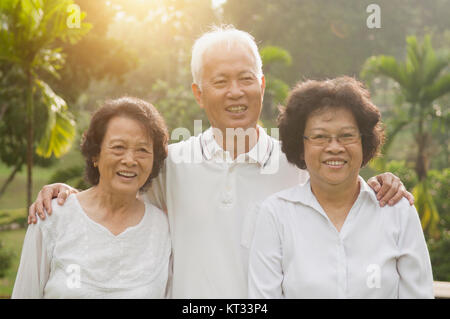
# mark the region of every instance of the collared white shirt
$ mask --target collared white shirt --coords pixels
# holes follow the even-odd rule
[[[251,242],[259,204],[271,194],[306,181],[308,173],[288,163],[278,141],[268,136],[262,128],[258,127],[259,131],[258,143],[247,153],[239,155],[235,160],[215,142],[211,128],[199,135],[182,142],[169,145],[169,154],[162,172],[149,190],[147,199],[168,212],[173,254],[172,298],[247,298],[248,250]]]
[[[261,206],[250,254],[249,271],[249,297],[254,298],[433,298],[433,280],[430,259],[417,211],[404,198],[394,206],[380,207],[373,190],[359,176],[360,192],[339,233],[311,191],[310,182],[280,192],[267,199]]]

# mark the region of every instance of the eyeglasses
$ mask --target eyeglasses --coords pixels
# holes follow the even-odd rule
[[[322,146],[327,145],[331,142],[333,138],[336,138],[337,142],[342,145],[346,145],[355,143],[359,141],[362,135],[362,134],[354,132],[355,133],[343,133],[338,135],[318,134],[314,134],[307,136],[303,136],[304,139],[308,140],[311,144],[315,145],[319,145]]]

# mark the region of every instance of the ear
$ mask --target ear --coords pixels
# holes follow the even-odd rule
[[[265,86],[265,77],[266,76],[262,75],[261,80],[261,89],[264,94]]]
[[[200,88],[197,84],[193,83],[192,82],[191,88],[195,98],[197,102],[200,107],[200,108],[204,108],[203,104],[202,103],[202,98],[201,100],[202,93]]]

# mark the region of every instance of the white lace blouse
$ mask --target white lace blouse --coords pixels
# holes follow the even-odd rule
[[[52,203],[53,214],[45,220],[29,226],[25,237],[20,264],[13,292],[12,298],[164,298],[168,279],[171,248],[167,216],[161,210],[150,204],[145,203],[145,213],[139,224],[128,228],[117,236],[113,235],[108,229],[89,218],[84,212],[75,195],[71,195],[63,206],[59,206],[54,199]]]

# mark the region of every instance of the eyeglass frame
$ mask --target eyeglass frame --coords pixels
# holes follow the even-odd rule
[[[343,134],[336,135],[335,134],[331,135],[325,135],[325,137],[328,137],[328,141],[326,143],[316,144],[310,139],[311,135],[309,136],[303,135],[303,139],[310,141],[312,145],[322,146],[329,145],[332,141],[334,137],[340,145],[350,145],[354,143],[355,143],[362,138],[363,134],[361,133],[358,134],[358,139],[355,140],[348,143],[342,143],[339,139],[339,135],[342,137]]]

